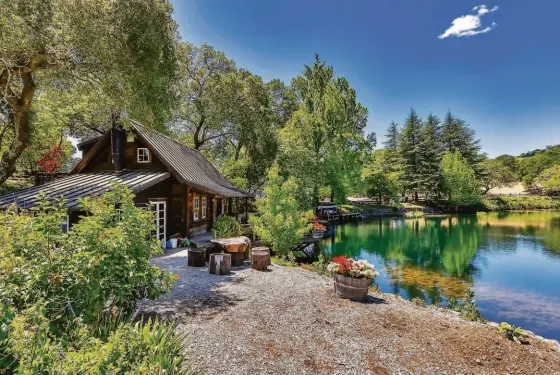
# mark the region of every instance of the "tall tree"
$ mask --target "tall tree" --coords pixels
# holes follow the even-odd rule
[[[475,172],[469,164],[467,159],[462,156],[459,150],[453,152],[446,152],[442,159],[442,168],[445,192],[448,198],[448,202],[457,206],[463,206],[474,205],[480,201],[480,185],[476,178]]]
[[[422,187],[423,180],[422,177],[422,157],[420,145],[422,136],[422,121],[413,108],[411,110],[401,134],[399,145],[399,152],[401,160],[401,170],[400,181],[405,192],[412,194],[415,201],[418,201],[418,194]]]
[[[319,202],[320,186],[331,186],[331,191],[346,186],[343,182],[345,176],[352,172],[361,170],[361,165],[351,153],[371,149],[371,145],[363,135],[367,119],[367,109],[357,101],[355,91],[343,77],[335,77],[333,67],[328,65],[316,55],[313,65],[305,65],[302,74],[292,80],[292,86],[298,102],[298,109],[281,133],[281,141],[283,154],[281,160],[283,170],[297,179],[298,184],[307,196],[311,196],[313,203]],[[345,193],[339,189],[336,194],[340,197]],[[344,169],[332,167],[344,165]]]
[[[386,172],[394,172],[398,170],[399,160],[399,141],[400,135],[398,127],[398,124],[392,121],[387,129],[386,140],[384,144],[386,151],[385,166],[384,168]]]
[[[198,150],[220,141],[231,134],[230,124],[236,97],[236,85],[227,82],[226,77],[237,72],[234,62],[226,57],[224,53],[216,50],[208,44],[204,43],[199,47],[187,42],[180,45],[178,51],[179,78],[176,84],[179,97],[180,105],[174,116],[171,130],[176,133],[178,138]]]
[[[437,198],[442,188],[441,155],[439,151],[440,147],[438,134],[440,121],[438,117],[430,114],[427,118],[421,131],[420,137],[420,141],[418,145],[420,162],[419,160],[419,190],[425,195],[427,199],[433,199]]]
[[[441,126],[440,137],[442,152],[454,152],[458,150],[461,154],[477,172],[477,164],[482,161],[480,140],[476,139],[476,134],[465,121],[452,115],[451,112],[448,112]]]
[[[111,104],[114,119],[120,118],[122,113],[150,122],[162,119],[172,103],[169,87],[174,78],[174,48],[177,37],[176,25],[171,17],[172,7],[166,0],[134,0],[123,2],[108,0],[15,0],[0,2],[0,104],[5,110],[10,127],[11,139],[3,152],[0,162],[0,185],[15,171],[17,161],[29,143],[32,125],[29,116],[37,91],[43,91],[53,88],[67,89],[78,83],[102,94],[104,100]]]
[[[489,192],[492,188],[507,186],[511,185],[518,181],[517,173],[518,167],[519,169],[518,163],[515,157],[507,155],[503,155],[493,159],[489,159],[484,161],[479,164],[480,172],[480,182],[485,194]]]

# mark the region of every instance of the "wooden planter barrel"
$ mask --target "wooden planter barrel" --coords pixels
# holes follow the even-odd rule
[[[231,258],[232,260],[231,254],[225,254],[219,253],[221,254],[211,254],[209,264],[209,273],[217,275],[225,275],[231,273]]]
[[[334,275],[334,286],[336,295],[342,298],[346,298],[355,301],[364,301],[367,299],[368,289],[371,283],[372,279],[361,279],[349,277],[341,275]]]
[[[206,259],[205,258],[205,249],[190,249],[189,248],[188,253],[187,265],[193,267],[204,267]]]

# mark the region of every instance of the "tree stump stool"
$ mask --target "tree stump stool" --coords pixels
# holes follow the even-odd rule
[[[234,252],[232,253],[228,253],[231,257],[231,265],[234,267],[238,267],[243,266],[245,258],[244,257],[244,253],[242,252]]]
[[[212,243],[206,246],[205,256],[205,260],[209,262],[210,260],[210,256],[211,254],[222,253],[222,250],[220,246],[216,244],[212,244]]]
[[[221,253],[219,254],[211,254],[209,264],[209,273],[217,275],[225,275],[231,273],[231,267],[232,263],[231,260],[232,259],[231,254],[225,254]]]
[[[268,265],[271,265],[270,250],[270,248],[268,247],[254,247],[251,251],[251,253],[255,251],[266,251],[268,253],[269,257],[269,261]]]
[[[253,269],[263,271],[267,269],[270,260],[270,256],[268,252],[263,250],[259,250],[261,251],[253,251],[252,254],[251,265]]]
[[[188,249],[188,254],[187,265],[191,267],[204,267],[206,259],[205,258],[205,249]]]

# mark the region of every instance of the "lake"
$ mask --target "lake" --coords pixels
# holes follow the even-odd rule
[[[483,316],[490,321],[500,322],[504,321],[529,330],[545,337],[560,340],[560,212],[509,212],[472,215],[430,216],[418,219],[387,218],[371,219],[364,222],[345,224],[331,227],[323,242],[323,250],[328,257],[343,255],[372,262],[380,273],[375,282],[382,292],[397,293],[406,298],[420,297],[431,303],[441,301],[444,305],[448,297],[462,298],[468,289],[474,289],[476,302]]]

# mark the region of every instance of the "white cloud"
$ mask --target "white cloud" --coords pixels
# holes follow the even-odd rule
[[[497,5],[490,9],[488,9],[486,5],[480,5],[474,7],[471,12],[475,14],[464,15],[457,18],[452,21],[452,25],[442,34],[437,37],[440,39],[444,39],[451,36],[457,37],[470,36],[487,33],[494,29],[498,24],[494,22],[489,26],[482,28],[481,17],[486,14],[494,12],[498,10]]]

